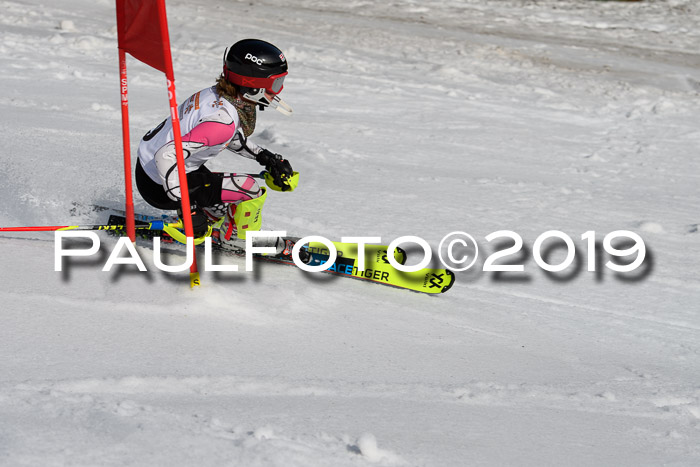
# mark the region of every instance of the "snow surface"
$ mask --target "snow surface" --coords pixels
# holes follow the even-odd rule
[[[283,95],[296,111],[291,119],[269,110],[259,115],[258,143],[288,156],[303,178],[296,192],[269,196],[265,224],[298,235],[380,235],[386,240],[417,234],[436,246],[446,233],[461,229],[476,237],[483,251],[477,267],[461,274],[450,293],[435,297],[269,265],[250,273],[204,274],[202,287],[190,291],[186,277],[124,266],[106,274],[100,271],[115,239],[104,236],[101,258],[71,260],[64,272],[53,272],[53,235],[40,233],[0,234],[0,465],[176,465],[307,466],[382,465],[700,465],[700,378],[699,181],[700,5],[694,0],[607,2],[560,0],[282,1],[168,0],[168,10],[179,99],[213,83],[225,47],[244,37],[261,37],[278,45],[289,58],[290,72]],[[0,177],[0,225],[89,224],[106,221],[73,202],[119,207],[123,204],[118,72],[113,0],[0,1],[0,125],[3,137]],[[598,263],[598,272],[586,272],[584,232],[594,230],[598,239],[620,228],[641,234],[650,252],[642,272],[618,276]],[[129,59],[132,145],[167,114],[164,75]],[[552,229],[567,232],[576,243],[582,267],[547,276],[529,254],[538,235]],[[503,228],[521,234],[528,250],[509,259],[525,263],[525,272],[497,275],[479,270],[494,248],[483,237]],[[256,170],[256,165],[224,154],[213,163],[214,169]],[[152,266],[152,250],[139,247],[146,264]],[[155,212],[137,197],[137,210]]]

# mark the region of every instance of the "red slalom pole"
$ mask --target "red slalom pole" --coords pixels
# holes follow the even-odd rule
[[[124,166],[125,184],[125,203],[127,234],[131,241],[135,243],[135,223],[134,214],[133,191],[131,168],[131,158],[128,109],[128,84],[126,64],[126,54],[124,50],[119,47],[120,78],[121,100],[122,131],[123,137]]]
[[[163,53],[165,60],[165,71],[167,82],[174,139],[176,152],[178,175],[180,186],[181,196],[182,218],[186,237],[194,237],[191,215],[191,209],[182,144],[182,138],[178,113],[174,79],[174,75],[167,24],[167,18],[164,0],[158,0],[159,18],[161,28]],[[190,271],[190,283],[191,287],[200,286],[200,280],[195,252],[193,252],[193,261]]]

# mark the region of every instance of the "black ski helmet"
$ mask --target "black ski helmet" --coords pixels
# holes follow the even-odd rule
[[[270,104],[269,98],[265,97],[265,92],[276,96],[283,88],[283,84],[288,68],[285,56],[277,47],[265,41],[256,39],[244,39],[234,44],[225,52],[223,72],[226,79],[239,87],[245,98],[265,106]]]

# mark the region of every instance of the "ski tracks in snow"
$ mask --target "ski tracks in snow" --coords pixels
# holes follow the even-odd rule
[[[0,389],[0,412],[9,424],[0,428],[0,438],[18,436],[26,426],[35,430],[24,443],[17,441],[9,462],[30,463],[47,455],[59,464],[65,461],[82,464],[122,465],[126,456],[141,465],[161,465],[166,462],[174,462],[178,465],[197,465],[200,459],[206,458],[207,465],[283,466],[335,465],[342,466],[383,465],[409,465],[399,455],[380,446],[372,433],[364,432],[353,435],[314,432],[312,427],[306,432],[290,429],[282,424],[259,424],[261,420],[239,420],[234,409],[239,405],[264,404],[266,398],[285,398],[338,397],[334,386],[299,384],[255,378],[215,377],[133,377],[116,379],[92,379],[37,383],[27,382]],[[37,446],[32,443],[58,427],[63,427],[52,436],[64,444],[61,452],[51,452],[56,446]],[[86,444],[77,458],[73,457],[74,443],[79,437]],[[41,418],[45,423],[34,425],[32,418]],[[214,413],[213,407],[219,407],[221,414]]]
[[[29,381],[0,387],[0,411],[13,430],[0,429],[0,436],[18,436],[26,422],[35,430],[49,430],[59,426],[67,445],[63,454],[68,455],[76,430],[85,430],[82,441],[93,445],[93,449],[83,449],[80,459],[88,462],[102,450],[107,451],[99,464],[109,465],[110,454],[126,449],[142,463],[160,463],[174,458],[188,463],[194,461],[199,450],[212,449],[221,465],[342,465],[418,465],[422,463],[409,456],[379,447],[372,433],[314,432],[314,420],[295,420],[292,429],[282,418],[271,416],[249,418],[245,406],[285,407],[292,419],[301,407],[315,405],[320,407],[349,406],[358,410],[373,406],[426,406],[441,412],[481,417],[480,408],[489,408],[493,415],[499,408],[526,416],[551,412],[568,412],[572,421],[589,417],[611,418],[635,431],[635,419],[655,419],[656,423],[641,422],[635,436],[678,450],[700,427],[700,390],[686,394],[666,388],[652,376],[630,370],[627,379],[607,382],[539,384],[474,381],[452,387],[423,384],[357,382],[322,380],[293,381],[275,378],[225,376],[213,377],[127,377],[112,379],[80,379],[57,381]],[[31,445],[32,435],[23,449],[14,448],[13,460],[31,460],[31,455],[41,456],[41,448]],[[44,418],[43,428],[32,424],[31,418]],[[139,441],[140,433],[147,437],[148,442]]]

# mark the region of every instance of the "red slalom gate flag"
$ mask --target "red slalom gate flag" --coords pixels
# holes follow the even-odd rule
[[[166,74],[168,79],[173,79],[172,64],[171,60],[164,0],[117,0],[117,15],[118,47],[141,61]]]
[[[116,0],[117,23],[122,103],[122,120],[124,147],[124,157],[126,188],[127,233],[131,239],[135,240],[129,133],[126,61],[126,53],[166,74],[177,161],[178,175],[180,182],[183,220],[186,237],[193,237],[190,203],[185,169],[179,118],[175,93],[174,78],[165,6],[165,0]],[[199,285],[199,276],[195,257],[191,268],[190,279],[191,286]]]

